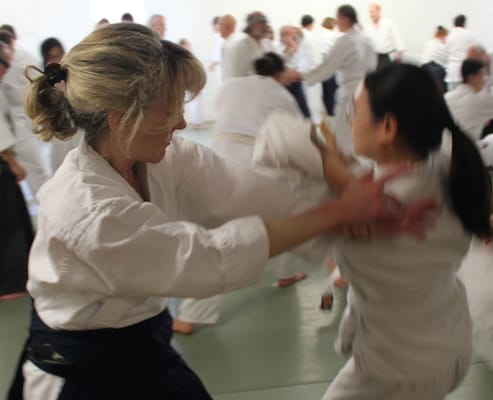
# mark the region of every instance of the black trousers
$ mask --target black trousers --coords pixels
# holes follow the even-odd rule
[[[311,114],[307,103],[305,93],[301,82],[295,82],[291,84],[284,87],[291,93],[297,102],[298,106],[305,118],[311,118]]]
[[[28,255],[33,238],[33,231],[30,218],[22,191],[16,182],[16,178],[10,169],[7,163],[0,159],[0,295],[6,295],[26,291]]]
[[[334,116],[335,104],[335,94],[337,90],[338,86],[334,76],[331,78],[326,80],[322,82],[322,98],[324,106],[328,115]]]
[[[15,379],[9,394],[8,400],[21,400],[23,383],[22,366],[26,359],[31,361],[39,368],[50,374],[64,378],[65,382],[58,400],[141,400],[180,400],[184,399],[197,400],[211,400],[212,398],[198,377],[187,365],[181,357],[170,345],[171,333],[171,318],[167,310],[154,317],[131,326],[118,329],[103,329],[83,331],[64,331],[51,329],[42,322],[33,307],[30,334],[20,361]]]
[[[429,72],[432,76],[437,84],[441,93],[445,93],[447,90],[447,85],[445,81],[446,73],[446,71],[444,67],[437,63],[433,61],[422,65],[422,68]]]
[[[379,69],[383,68],[388,65],[392,63],[392,62],[388,53],[378,53],[377,56],[377,69]]]

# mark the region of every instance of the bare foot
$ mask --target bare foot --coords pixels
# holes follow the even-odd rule
[[[340,275],[333,279],[333,285],[338,288],[341,289],[345,289],[347,286],[348,285],[346,280]]]
[[[323,310],[331,310],[333,306],[334,301],[334,297],[332,293],[327,293],[322,295],[321,300],[320,309]]]
[[[279,279],[278,282],[278,286],[279,288],[283,288],[289,286],[290,286],[306,278],[306,274],[302,272],[296,272],[294,275],[288,278]]]
[[[186,335],[190,335],[194,332],[194,328],[193,323],[188,322],[179,320],[180,319],[173,319],[172,328],[173,332],[182,334]]]

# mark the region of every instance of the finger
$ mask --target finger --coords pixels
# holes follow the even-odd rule
[[[432,198],[419,200],[407,207],[406,215],[411,218],[416,218],[420,216],[425,215],[425,216],[429,214],[438,213],[441,211],[441,206],[436,200]]]

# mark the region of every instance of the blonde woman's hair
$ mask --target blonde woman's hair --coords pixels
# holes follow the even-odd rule
[[[170,42],[160,40],[159,36],[149,28],[138,24],[119,23],[104,26],[94,31],[67,54],[59,67],[65,82],[55,83],[60,81],[48,71],[33,78],[29,77],[32,70],[42,71],[32,66],[25,71],[31,83],[25,101],[26,112],[33,121],[34,133],[47,142],[54,137],[62,140],[70,138],[79,129],[84,129],[86,142],[94,146],[102,136],[109,132],[108,116],[110,112],[116,112],[122,115],[120,127],[131,126],[134,135],[142,121],[143,113],[148,107],[156,102],[164,100],[167,106],[168,120],[170,128],[178,123],[182,117],[185,95],[190,94],[192,98],[205,86],[205,72],[200,62],[188,51]]]

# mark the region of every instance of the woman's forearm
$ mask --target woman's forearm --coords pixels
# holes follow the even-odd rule
[[[335,201],[327,203],[298,215],[284,219],[267,222],[266,227],[269,239],[269,257],[272,257],[292,248],[321,233],[329,233],[337,231],[339,227],[341,214],[338,211],[338,202]]]

